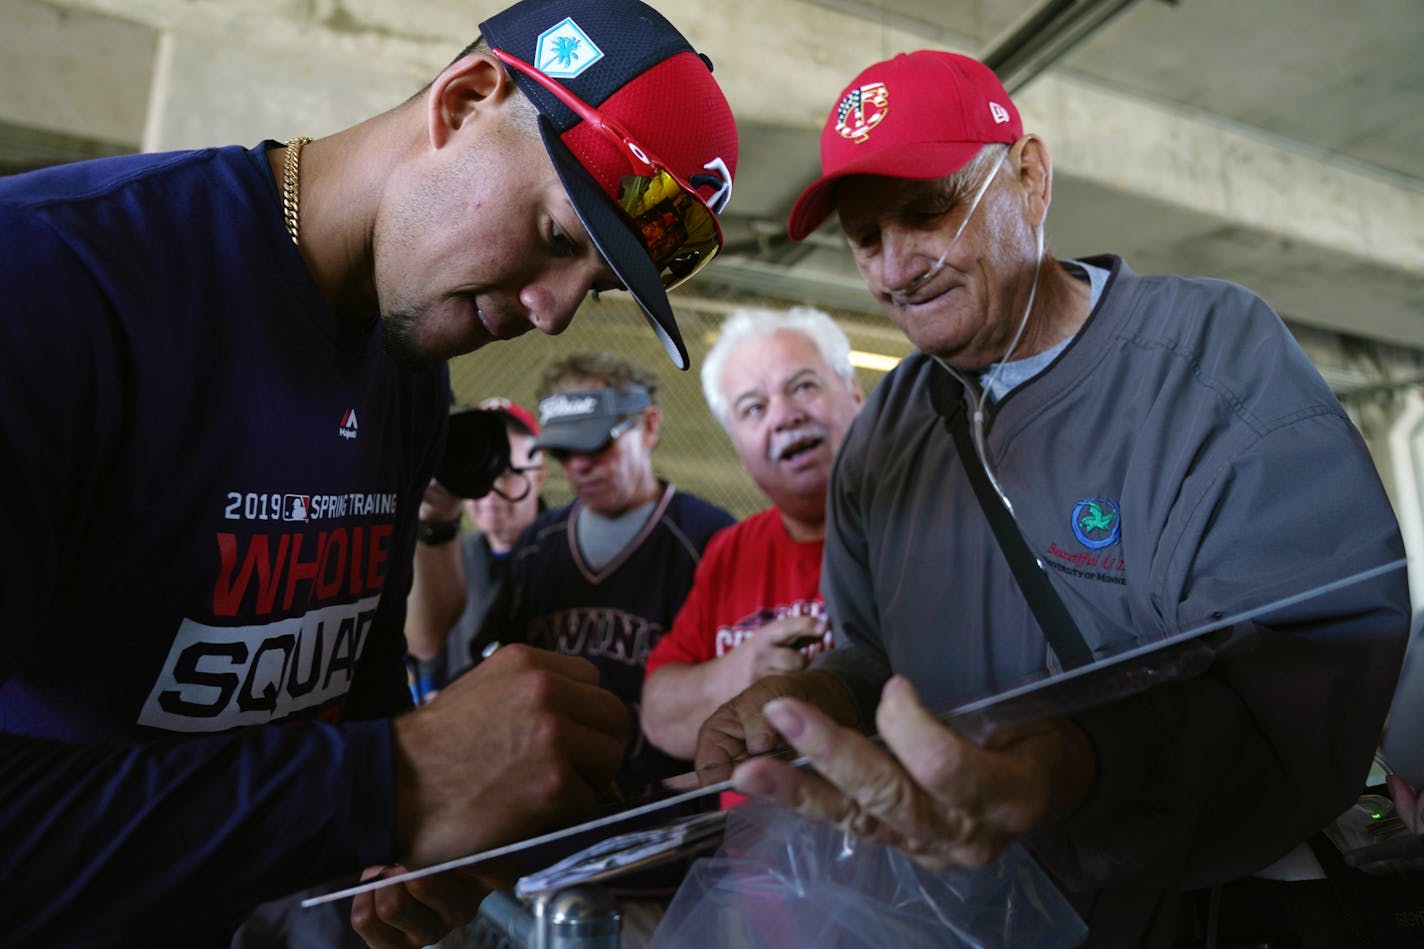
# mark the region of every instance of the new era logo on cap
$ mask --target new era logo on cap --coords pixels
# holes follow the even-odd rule
[[[571,17],[566,17],[563,21],[540,35],[536,44],[536,57],[534,63],[541,71],[554,78],[567,79],[577,77],[605,55]]]
[[[989,106],[992,117],[996,124],[1003,124],[1011,121],[1011,116],[1007,109],[998,103],[990,100]]]

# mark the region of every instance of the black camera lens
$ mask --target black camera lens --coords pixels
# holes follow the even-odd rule
[[[473,499],[489,494],[499,476],[511,466],[510,445],[501,413],[482,409],[471,409],[452,413],[449,418],[446,448],[435,469],[434,476],[445,488],[458,497]]]

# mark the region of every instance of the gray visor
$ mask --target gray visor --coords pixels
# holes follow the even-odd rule
[[[556,393],[539,401],[541,433],[534,443],[540,449],[558,449],[571,452],[592,453],[602,449],[610,439],[612,430],[624,417],[643,410],[652,403],[647,388],[639,386],[624,392],[608,389],[573,390]]]

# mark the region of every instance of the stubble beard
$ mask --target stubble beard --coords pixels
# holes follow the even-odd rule
[[[401,368],[412,371],[425,371],[436,367],[446,360],[424,350],[419,343],[420,316],[407,308],[383,314],[381,321],[382,343],[384,349]]]

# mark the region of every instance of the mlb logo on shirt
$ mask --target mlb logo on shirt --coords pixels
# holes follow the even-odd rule
[[[310,496],[288,494],[283,497],[283,520],[305,522],[309,520],[310,504]]]

